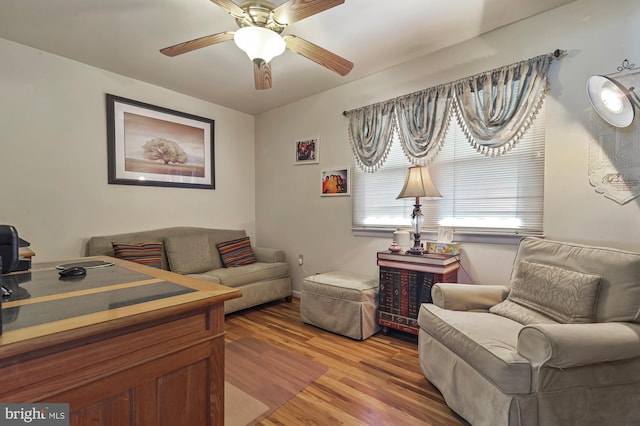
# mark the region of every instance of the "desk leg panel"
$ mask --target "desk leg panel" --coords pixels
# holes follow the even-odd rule
[[[222,415],[211,408],[209,401],[209,391],[212,383],[207,379],[212,376],[211,365],[218,362],[212,362],[213,346],[220,343],[207,342],[165,357],[78,387],[63,393],[46,398],[43,402],[70,403],[71,424],[83,425],[90,424],[98,426],[171,425],[183,424],[206,425],[215,424]],[[216,387],[224,387],[223,383],[215,383]],[[114,424],[116,413],[112,410],[118,410],[117,420]],[[223,337],[218,337],[219,342],[224,343]],[[86,422],[90,417],[93,422]],[[154,380],[147,379],[155,376]]]

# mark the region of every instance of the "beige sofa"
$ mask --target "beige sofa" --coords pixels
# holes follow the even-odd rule
[[[524,238],[519,245],[512,274],[510,287],[454,284],[436,284],[432,290],[433,304],[422,304],[419,313],[419,360],[424,374],[441,392],[449,406],[474,426],[525,425],[640,425],[640,254],[618,250],[530,238]]]
[[[241,290],[242,297],[225,302],[225,314],[284,298],[291,301],[292,289],[288,263],[282,250],[270,248],[252,247],[256,262],[252,264],[228,268],[224,267],[218,251],[217,244],[246,237],[245,230],[233,230],[190,227],[173,227],[169,228],[121,234],[91,237],[87,244],[87,256],[102,255],[114,256],[113,243],[137,244],[142,243],[163,243],[161,257],[161,268],[207,281],[218,283]]]

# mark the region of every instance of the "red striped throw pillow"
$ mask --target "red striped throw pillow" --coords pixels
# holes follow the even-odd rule
[[[252,250],[249,237],[244,237],[239,239],[218,243],[217,246],[223,265],[227,268],[234,267],[256,263],[256,259]]]
[[[112,242],[112,246],[114,251],[115,257],[122,259],[157,268],[161,268],[162,259],[163,243],[120,243]]]

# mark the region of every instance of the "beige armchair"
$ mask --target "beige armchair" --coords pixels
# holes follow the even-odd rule
[[[433,304],[422,304],[419,314],[419,355],[421,368],[427,379],[439,389],[450,407],[474,426],[521,425],[640,425],[640,253],[524,237],[519,246],[509,287],[490,285],[436,284],[432,292]]]

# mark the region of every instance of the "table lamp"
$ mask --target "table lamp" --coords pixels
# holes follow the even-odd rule
[[[413,226],[414,242],[413,247],[407,250],[406,253],[412,255],[422,255],[425,251],[424,247],[420,244],[421,229],[424,219],[421,210],[420,198],[431,199],[441,199],[441,195],[434,185],[429,174],[427,167],[415,166],[409,168],[404,185],[397,199],[404,198],[415,198],[415,203],[411,218],[412,228]]]

